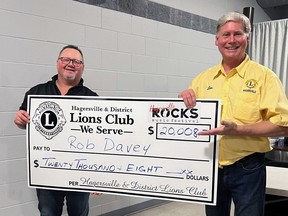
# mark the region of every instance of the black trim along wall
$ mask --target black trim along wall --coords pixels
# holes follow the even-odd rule
[[[126,13],[133,15],[138,16],[149,19],[166,23],[181,27],[212,34],[215,34],[216,32],[217,21],[201,16],[184,11],[167,6],[161,4],[146,0],[73,0],[80,2],[97,6],[104,8]]]

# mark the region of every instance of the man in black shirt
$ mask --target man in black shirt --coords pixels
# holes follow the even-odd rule
[[[30,122],[30,117],[27,111],[27,103],[28,95],[74,95],[93,96],[97,96],[97,94],[83,85],[83,81],[82,76],[84,68],[84,63],[82,51],[76,46],[72,45],[68,45],[63,47],[59,54],[57,62],[57,68],[58,74],[52,77],[52,79],[46,83],[39,84],[33,87],[26,93],[22,104],[14,119],[14,123],[21,129],[25,129],[27,124]],[[37,188],[38,206],[41,216],[60,216],[62,213],[65,196],[66,198],[66,203],[69,216],[88,216],[89,208],[89,193],[79,192],[38,189]]]

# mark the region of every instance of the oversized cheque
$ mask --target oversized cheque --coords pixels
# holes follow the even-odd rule
[[[216,127],[219,123],[219,116],[220,104],[218,100],[198,100],[195,108],[187,109],[181,99],[122,98],[111,98],[71,96],[30,96],[28,110],[31,117],[31,122],[27,129],[28,163],[28,179],[30,187],[47,188],[59,190],[96,191],[125,195],[132,195],[162,199],[197,202],[214,205],[216,201],[217,167],[217,143],[216,136],[198,136],[196,132]]]

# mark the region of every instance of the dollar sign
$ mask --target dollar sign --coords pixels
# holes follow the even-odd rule
[[[34,166],[35,168],[39,167],[38,160],[34,160]]]
[[[153,126],[151,126],[147,129],[149,130],[148,134],[150,135],[154,134]]]

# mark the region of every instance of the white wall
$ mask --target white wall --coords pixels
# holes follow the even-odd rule
[[[25,135],[25,131],[17,128],[13,122],[14,115],[22,101],[25,92],[34,85],[49,80],[56,72],[56,59],[59,51],[65,44],[74,44],[80,46],[84,54],[86,66],[84,74],[85,84],[102,96],[134,96],[157,97],[176,97],[179,92],[187,87],[191,79],[202,70],[220,61],[220,57],[214,43],[214,35],[183,28],[114,11],[69,0],[0,0],[0,7],[0,95],[1,99],[0,110],[0,149],[0,216],[10,215],[29,216],[38,215],[35,191],[27,187]],[[201,0],[178,0],[158,0],[158,2],[203,16],[216,19],[222,14],[232,10],[241,10],[245,6],[255,6],[254,1],[242,0]],[[91,215],[97,215],[145,201],[147,199],[108,195],[103,195],[99,197],[91,196]],[[260,8],[256,8],[256,21],[268,19]]]

